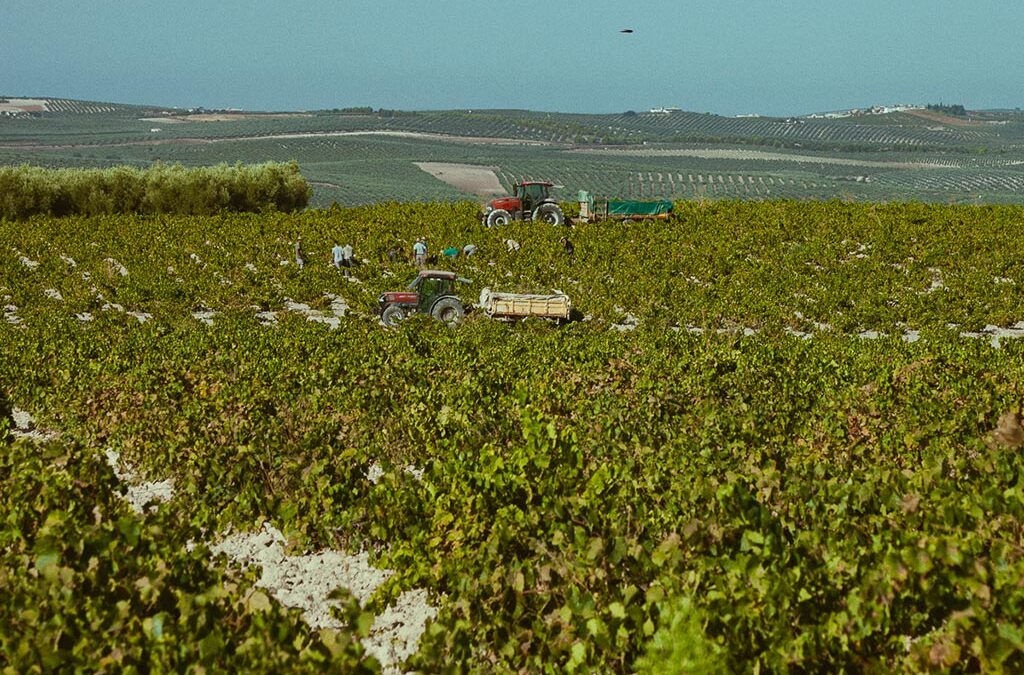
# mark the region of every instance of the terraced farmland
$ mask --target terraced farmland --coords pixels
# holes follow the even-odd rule
[[[63,113],[41,118],[0,120],[0,163],[82,167],[124,164],[143,166],[156,161],[201,165],[236,162],[297,161],[315,189],[312,206],[371,203],[378,201],[456,200],[473,197],[417,169],[417,162],[439,162],[495,167],[498,180],[507,187],[518,178],[546,179],[566,187],[560,196],[571,201],[579,189],[606,196],[750,199],[840,199],[866,201],[1024,202],[1019,176],[1024,168],[1024,118],[1014,113],[981,113],[969,124],[946,124],[905,113],[836,119],[733,118],[686,112],[589,115],[502,110],[315,112],[290,114],[195,114],[121,106],[112,112],[72,113],[96,107],[71,102]]]

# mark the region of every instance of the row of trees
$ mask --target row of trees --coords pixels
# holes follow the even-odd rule
[[[968,116],[965,107],[961,104],[948,104],[941,103],[937,104],[928,104],[925,109],[953,116],[964,117]]]
[[[22,219],[37,215],[55,216],[121,214],[131,213],[201,215],[228,212],[294,211],[306,207],[312,191],[295,162],[185,168],[180,165],[157,164],[145,169],[124,166],[107,169],[49,169],[25,165],[17,167],[0,167],[0,219]]]

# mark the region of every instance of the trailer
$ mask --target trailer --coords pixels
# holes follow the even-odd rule
[[[552,294],[523,294],[495,292],[485,287],[481,292],[478,305],[488,317],[513,321],[530,317],[536,317],[568,322],[572,312],[572,303],[567,295],[559,291]]]
[[[675,204],[670,200],[632,200],[601,198],[592,196],[588,191],[580,190],[578,195],[580,211],[579,222],[586,223],[609,219],[626,220],[659,219],[663,220],[668,218]]]
[[[449,325],[460,323],[465,314],[465,307],[455,292],[455,283],[469,284],[471,280],[458,277],[454,272],[439,270],[421,270],[404,291],[383,292],[379,297],[379,315],[383,324],[387,326],[394,326],[412,314],[421,313],[431,316]],[[572,304],[567,295],[558,290],[549,295],[504,293],[493,292],[490,288],[484,288],[480,295],[478,307],[490,318],[511,321],[532,317],[556,320],[560,322],[569,320],[572,312]]]

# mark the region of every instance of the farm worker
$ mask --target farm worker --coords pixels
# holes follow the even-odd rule
[[[354,263],[354,251],[352,245],[347,243],[342,249],[342,265],[345,269],[345,277],[349,276],[350,272],[349,271],[352,267]]]
[[[342,246],[336,242],[333,248],[332,247],[333,264],[336,268],[340,269],[344,258],[344,250]]]
[[[454,258],[458,256],[460,252],[459,248],[451,246],[443,250],[443,255],[450,258]]]
[[[396,245],[389,249],[386,254],[389,262],[394,262],[398,260],[401,253],[400,247]]]
[[[302,240],[300,235],[295,242],[295,255],[296,265],[300,268],[298,269],[303,269],[306,261],[305,254],[302,248]]]
[[[414,258],[416,266],[422,268],[425,264],[426,261],[427,247],[423,238],[418,238],[413,247]]]
[[[462,251],[463,255],[468,256],[474,255],[478,250],[476,244],[468,244],[463,247]]]
[[[509,253],[514,253],[519,251],[521,247],[519,243],[512,239],[506,239],[505,242],[506,248]]]
[[[571,257],[574,253],[575,248],[571,241],[566,237],[562,237],[561,242],[564,248],[566,255]]]

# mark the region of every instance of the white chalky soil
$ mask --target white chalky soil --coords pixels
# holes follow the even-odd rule
[[[351,554],[330,550],[305,555],[289,556],[284,553],[285,537],[268,522],[258,532],[232,534],[210,548],[214,554],[223,553],[244,567],[255,564],[261,567],[261,575],[256,585],[267,590],[284,606],[302,609],[304,620],[314,629],[342,628],[342,624],[330,614],[339,601],[327,598],[336,588],[347,588],[361,605],[392,575],[392,571],[370,566],[368,553]],[[396,674],[401,672],[398,665],[415,652],[428,621],[436,616],[436,609],[430,605],[426,590],[416,589],[402,594],[376,618],[370,634],[363,642],[364,647],[382,663],[384,673]]]
[[[173,478],[155,482],[132,483],[136,474],[129,468],[122,465],[120,461],[120,454],[108,448],[105,452],[107,462],[114,471],[119,481],[127,484],[127,493],[125,497],[134,512],[140,514],[144,513],[146,505],[152,502],[166,502],[173,498]],[[149,510],[155,510],[156,506],[151,506]]]
[[[231,534],[209,548],[213,554],[223,553],[244,567],[255,564],[261,567],[261,576],[257,585],[267,590],[285,607],[302,609],[304,620],[314,629],[344,627],[331,614],[331,609],[340,603],[327,597],[337,588],[347,588],[362,606],[370,597],[394,572],[370,566],[368,553],[348,554],[340,551],[328,550],[306,555],[289,556],[284,553],[285,538],[281,532],[265,522],[259,532]],[[427,590],[414,589],[403,593],[376,618],[369,635],[363,642],[365,649],[379,660],[386,675],[397,675],[402,672],[399,665],[415,652],[428,621],[436,617],[437,611],[429,602]],[[122,463],[118,452],[107,448],[105,457],[120,482],[127,483],[126,500],[137,514],[145,515],[147,503],[153,511],[155,502],[169,501],[174,495],[173,480],[135,483],[135,471]],[[26,411],[15,407],[12,412],[16,436],[42,442],[56,435],[35,430],[34,418]],[[407,471],[415,474],[414,467],[407,467]]]

